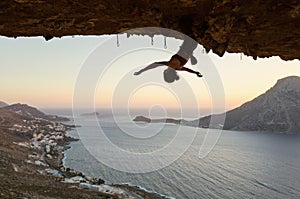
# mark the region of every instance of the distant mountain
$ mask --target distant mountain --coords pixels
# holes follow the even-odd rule
[[[39,118],[51,121],[69,121],[69,119],[67,118],[54,115],[47,115],[36,108],[34,107],[32,107],[26,104],[21,104],[20,103],[11,105],[7,106],[2,108],[5,109],[13,111],[18,114],[26,117],[33,118]]]
[[[276,84],[265,93],[233,110],[226,112],[226,117],[223,129],[228,130],[253,131],[266,131],[271,132],[294,133],[300,133],[300,77],[294,76],[289,77],[278,80]],[[217,119],[223,116],[221,113],[216,115],[212,115],[192,121],[188,121],[180,120],[180,124],[191,126],[210,128],[219,128],[218,124],[212,125],[210,124],[211,118]],[[146,123],[147,119],[145,119]]]
[[[278,80],[276,84],[270,89],[265,93],[259,96],[253,100],[244,104],[237,108],[226,113],[226,119],[224,129],[242,130],[257,131],[265,131],[293,133],[300,133],[300,77],[292,76]]]
[[[3,107],[8,106],[8,104],[2,101],[0,101],[0,108]]]
[[[90,113],[84,113],[79,116],[83,116],[86,117],[93,116],[98,116],[96,117],[100,116],[100,113],[98,112],[92,112]]]

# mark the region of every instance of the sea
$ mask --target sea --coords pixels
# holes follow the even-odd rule
[[[88,176],[105,179],[106,183],[127,184],[138,186],[150,192],[154,192],[168,197],[181,199],[192,198],[300,198],[300,135],[261,132],[222,131],[210,153],[204,157],[199,157],[199,150],[207,135],[207,129],[196,128],[171,124],[155,124],[151,125],[144,123],[133,124],[131,119],[123,115],[100,114],[100,117],[74,115],[74,121],[69,122],[81,126],[67,133],[72,136],[83,140],[70,143],[71,148],[65,152],[64,166],[78,170]],[[120,150],[126,153],[150,155],[162,149],[168,148],[176,136],[181,136],[169,150],[160,156],[154,156],[152,160],[142,159],[138,162],[131,162],[127,160],[127,156],[121,157],[116,150]],[[49,111],[47,112],[70,116],[70,112]],[[111,142],[113,147],[109,149],[105,142]],[[188,143],[186,137],[194,139]],[[209,132],[214,134],[214,129]],[[173,151],[176,156],[172,157]],[[162,161],[166,159],[171,161]]]

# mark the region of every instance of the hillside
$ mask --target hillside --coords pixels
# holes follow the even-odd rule
[[[32,107],[26,104],[22,104],[18,103],[19,104],[15,104],[8,106],[4,107],[4,109],[13,111],[18,114],[26,117],[33,118],[39,118],[51,121],[69,121],[69,119],[68,118],[52,115],[47,115],[36,108],[34,107]]]
[[[85,190],[77,188],[73,188],[67,183],[63,183],[61,178],[50,175],[46,175],[40,172],[50,168],[34,163],[36,162],[29,157],[37,158],[41,158],[41,149],[30,148],[23,144],[29,143],[29,140],[33,137],[32,132],[25,133],[12,131],[8,128],[15,124],[26,125],[23,121],[23,119],[29,119],[8,109],[0,108],[0,173],[1,177],[0,186],[0,199],[37,198],[41,199],[58,198],[66,198],[70,199],[85,198],[93,199],[102,198],[99,193],[89,190]]]
[[[3,107],[8,106],[8,104],[2,101],[0,101],[0,108]]]
[[[23,124],[23,120],[27,120],[28,118],[24,116],[18,114],[10,110],[4,109],[5,108],[0,108],[0,127],[9,127],[15,124]]]
[[[300,133],[300,77],[293,76],[278,80],[276,84],[270,89],[265,93],[259,96],[253,100],[244,104],[237,108],[226,113],[226,119],[224,129],[258,131],[284,132],[289,133]]]
[[[229,130],[252,131],[262,131],[288,133],[300,133],[300,77],[295,76],[291,76],[278,80],[274,86],[264,93],[251,101],[245,103],[239,107],[225,113],[226,115],[225,123],[222,129]],[[208,116],[192,121],[179,120],[177,123],[190,126],[208,128],[219,128],[220,124],[210,124],[211,118],[215,118],[216,121],[224,115],[222,114]],[[148,122],[154,122],[149,118],[138,116],[139,121]],[[169,121],[161,118],[161,122],[169,123]]]

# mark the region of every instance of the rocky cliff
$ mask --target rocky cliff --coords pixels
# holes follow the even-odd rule
[[[161,27],[176,30],[192,36],[205,47],[207,51],[211,50],[221,56],[226,52],[241,52],[252,57],[267,57],[279,55],[283,60],[299,59],[300,43],[299,33],[300,29],[300,2],[296,0],[266,0],[262,1],[256,0],[252,1],[244,0],[180,0],[176,1],[168,0],[124,0],[120,1],[114,0],[61,0],[57,1],[43,0],[8,0],[0,2],[0,35],[11,37],[26,36],[44,36],[46,40],[56,37],[71,35],[93,35],[114,34],[139,27]],[[138,30],[131,34],[146,34],[152,36],[156,34],[163,34],[170,37],[166,32],[145,32]]]
[[[267,92],[235,109],[226,113],[226,119],[224,127],[226,129],[242,130],[259,131],[271,131],[293,133],[300,133],[300,77],[293,76],[278,80],[275,86],[268,90]]]

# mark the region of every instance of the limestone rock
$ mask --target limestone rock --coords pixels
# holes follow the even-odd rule
[[[236,0],[181,0],[177,1],[167,0],[124,0],[120,1],[114,0],[62,0],[58,1],[40,0],[9,0],[0,2],[0,35],[9,37],[30,36],[43,36],[47,40],[56,37],[71,35],[93,35],[114,34],[139,27],[161,27],[179,31],[194,37],[197,41],[205,47],[207,51],[211,50],[221,56],[226,52],[241,52],[254,58],[261,57],[279,56],[285,60],[299,59],[300,45],[300,2],[296,0],[279,0],[275,1],[269,0],[260,1]],[[161,32],[148,33],[139,30],[138,32],[130,32],[136,34],[165,34]]]

